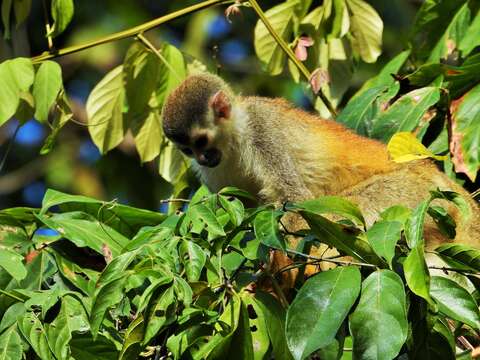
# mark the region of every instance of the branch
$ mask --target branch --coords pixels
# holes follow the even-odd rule
[[[350,265],[361,266],[366,267],[377,268],[377,266],[373,264],[358,262],[351,261],[335,260],[332,258],[323,258],[305,254],[294,250],[288,249],[287,248],[285,252],[300,256],[305,258],[314,260],[320,262],[325,261],[323,262],[328,262],[341,265]]]
[[[230,2],[225,0],[208,0],[168,14],[129,29],[109,35],[105,37],[82,44],[73,46],[50,52],[45,52],[42,54],[32,58],[33,63],[37,63],[58,57],[77,52],[103,44],[127,38],[136,36],[142,33],[150,30],[164,23],[203,9],[217,5]]]
[[[265,14],[259,5],[256,0],[249,0],[250,4],[257,14],[265,26],[272,36],[288,57],[295,65],[306,79],[309,83],[311,79],[311,74],[302,62],[298,60],[292,50],[285,41],[275,30],[270,23]],[[327,97],[323,93],[320,88],[318,95],[325,105],[331,114],[334,119],[336,116],[336,111],[335,109]]]

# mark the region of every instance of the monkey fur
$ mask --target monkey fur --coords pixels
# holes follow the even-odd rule
[[[167,99],[163,111],[163,126],[165,135],[171,140],[186,154],[194,158],[193,164],[201,180],[212,191],[217,191],[226,186],[235,186],[248,191],[258,198],[260,202],[280,204],[286,201],[300,201],[326,195],[340,195],[357,204],[364,215],[368,225],[373,224],[383,210],[394,205],[404,205],[412,209],[429,196],[429,191],[437,189],[455,191],[465,199],[471,211],[470,218],[464,221],[455,205],[444,200],[435,200],[433,204],[445,207],[457,224],[455,239],[449,239],[440,232],[432,219],[427,219],[424,232],[427,248],[432,249],[442,243],[454,241],[478,247],[480,242],[480,211],[478,205],[463,188],[450,179],[429,160],[414,161],[404,164],[398,164],[390,160],[385,145],[381,142],[358,135],[336,122],[324,119],[296,108],[283,99],[236,96],[223,80],[211,74],[190,75]]]

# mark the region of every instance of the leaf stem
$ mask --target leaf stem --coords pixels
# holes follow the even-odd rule
[[[0,290],[0,294],[2,294],[15,300],[22,302],[22,303],[26,301],[8,292],[1,289]]]
[[[228,3],[231,1],[221,0],[208,0],[179,10],[126,30],[114,33],[110,35],[85,43],[49,52],[45,52],[42,54],[32,58],[33,63],[37,63],[54,58],[77,52],[103,44],[131,37],[137,36],[137,35],[150,30],[164,23],[194,12],[210,7],[224,3]]]
[[[153,52],[164,64],[173,75],[180,81],[182,80],[180,76],[171,65],[167,60],[155,46],[141,33],[137,35],[137,37],[141,43]]]
[[[311,74],[310,72],[301,61],[297,59],[294,53],[285,41],[275,30],[270,23],[265,14],[257,2],[257,0],[249,0],[250,4],[258,16],[272,36],[288,57],[295,65],[306,79],[309,81],[311,80]],[[318,95],[325,105],[331,114],[334,119],[336,116],[336,111],[332,104],[322,91],[320,88]]]

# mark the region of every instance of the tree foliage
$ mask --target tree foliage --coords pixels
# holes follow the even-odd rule
[[[0,359],[134,359],[143,358],[204,359],[232,358],[246,359],[304,359],[313,355],[323,359],[392,359],[396,357],[450,359],[459,356],[468,357],[456,341],[460,338],[478,345],[480,250],[458,244],[441,245],[431,254],[425,254],[423,235],[424,217],[433,216],[445,232],[454,235],[455,227],[431,201],[437,198],[452,200],[462,213],[466,209],[454,194],[432,189],[431,197],[412,210],[397,205],[386,210],[375,224],[367,228],[358,206],[338,197],[325,197],[276,208],[268,204],[249,208],[241,201],[252,197],[240,189],[227,188],[214,195],[202,187],[189,199],[172,199],[167,214],[50,190],[46,193],[41,209],[19,207],[0,210]],[[335,119],[361,134],[386,142],[393,160],[406,161],[430,157],[475,181],[480,164],[480,7],[476,1],[425,0],[418,11],[407,48],[394,57],[350,98],[345,98],[358,62],[375,63],[381,52],[383,22],[373,7],[364,0],[324,0],[320,6],[312,1],[287,0],[263,12],[255,0],[232,3],[226,12],[255,11],[260,19],[251,27],[256,54],[265,71],[273,76],[288,72],[296,82],[305,81],[312,87],[312,103],[326,117],[333,108],[340,113]],[[106,74],[90,93],[86,106],[90,137],[103,154],[118,146],[130,130],[142,163],[157,159],[159,175],[173,186],[173,198],[189,192],[187,160],[163,137],[161,109],[168,93],[199,66],[171,44],[152,45],[139,27],[122,63]],[[14,118],[22,124],[32,117],[52,128],[40,153],[47,153],[54,147],[57,134],[73,116],[62,80],[62,69],[52,58],[85,48],[81,46],[30,58],[12,58],[0,64],[0,126]],[[66,30],[75,12],[72,0],[53,0],[46,35],[50,40]],[[10,29],[25,21],[31,11],[31,0],[3,0],[1,9],[5,38],[10,37]],[[280,221],[289,212],[303,217],[311,228],[296,235],[304,239],[292,249]],[[352,260],[309,257],[308,249],[323,244],[334,247]],[[305,266],[327,261],[338,267],[304,279]],[[286,268],[271,270],[273,249],[289,256],[292,261]],[[299,269],[295,287],[288,292],[281,288],[286,271]],[[444,272],[426,264],[426,255],[443,260]],[[189,7],[172,15],[171,19],[192,11]],[[216,5],[222,1],[212,1],[201,6]],[[126,37],[116,34],[109,41]]]

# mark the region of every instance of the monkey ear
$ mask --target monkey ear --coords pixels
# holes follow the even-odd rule
[[[224,91],[220,90],[214,94],[210,100],[209,104],[213,111],[215,115],[215,120],[227,119],[230,118],[231,110],[231,105],[229,99],[227,95]]]

